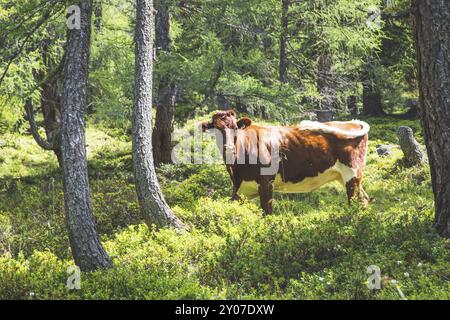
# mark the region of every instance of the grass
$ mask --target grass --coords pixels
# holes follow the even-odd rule
[[[133,182],[129,139],[111,131],[88,126],[87,131],[89,168],[92,203],[103,244],[114,261],[114,269],[82,274],[82,290],[66,289],[67,269],[72,263],[64,219],[62,185],[54,156],[38,148],[29,136],[9,134],[0,137],[5,142],[0,149],[0,298],[9,299],[198,299],[401,299],[399,289],[407,299],[450,299],[450,278],[449,243],[435,233],[432,227],[434,212],[428,167],[405,168],[402,164],[400,151],[396,149],[391,157],[379,158],[374,147],[379,143],[396,143],[395,132],[398,125],[409,125],[418,132],[419,124],[413,121],[379,118],[366,119],[371,125],[371,141],[364,183],[365,189],[375,200],[366,211],[347,206],[344,189],[339,184],[332,184],[313,193],[298,195],[277,195],[273,214],[264,218],[257,201],[229,202],[230,185],[223,165],[164,165],[157,170],[166,198],[178,216],[191,226],[191,232],[181,234],[173,230],[149,230],[140,220]],[[382,278],[380,290],[368,290],[367,285],[367,268],[372,265],[379,266]]]

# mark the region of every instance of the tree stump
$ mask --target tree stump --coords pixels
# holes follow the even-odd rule
[[[420,147],[420,145],[415,139],[413,134],[413,130],[409,127],[405,126],[400,126],[398,129],[397,134],[399,141],[400,147],[404,154],[404,161],[407,166],[412,166],[419,165],[423,164],[425,160],[425,156]]]
[[[317,117],[317,121],[322,122],[329,122],[333,120],[334,112],[333,110],[317,110],[316,113]]]
[[[356,116],[358,114],[357,101],[357,97],[354,95],[352,95],[348,97],[347,102],[347,106],[349,111],[352,116]]]

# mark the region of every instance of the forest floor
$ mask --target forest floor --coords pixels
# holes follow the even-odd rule
[[[263,216],[256,200],[243,203],[229,202],[230,185],[224,165],[165,165],[157,169],[165,196],[177,215],[192,228],[190,232],[180,233],[174,230],[149,230],[140,218],[133,181],[131,162],[131,145],[128,136],[116,130],[100,129],[92,124],[87,127],[88,156],[92,205],[103,244],[114,261],[114,269],[81,274],[81,290],[69,290],[66,285],[69,274],[67,270],[72,264],[64,218],[64,208],[61,178],[54,155],[40,149],[29,135],[9,134],[0,135],[0,299],[269,299],[450,299],[450,270],[449,243],[433,231],[433,198],[428,167],[404,168],[400,149],[393,149],[393,155],[381,158],[374,149],[377,144],[397,144],[395,133],[399,125],[410,125],[422,143],[419,123],[415,121],[401,121],[391,118],[368,118],[371,127],[369,156],[363,185],[374,201],[366,211],[347,204],[343,186],[331,184],[313,193],[298,195],[276,195],[273,215]],[[369,266],[379,267],[381,274],[380,290],[368,290]]]

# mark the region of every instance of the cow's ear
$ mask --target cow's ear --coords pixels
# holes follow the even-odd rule
[[[203,132],[207,132],[206,131],[213,128],[214,126],[212,122],[205,121],[200,124],[201,127]]]
[[[252,120],[250,118],[244,117],[246,118],[241,118],[237,123],[237,127],[240,129],[245,129],[245,128],[250,126],[252,124]]]

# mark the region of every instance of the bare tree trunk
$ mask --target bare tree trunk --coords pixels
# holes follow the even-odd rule
[[[332,62],[330,54],[324,53],[319,56],[318,60],[317,73],[317,88],[321,98],[319,107],[317,111],[317,117],[325,121],[331,121],[333,117],[335,111],[334,104],[335,103],[336,93],[330,82],[331,76],[332,76],[331,71]]]
[[[383,103],[382,94],[378,84],[375,80],[376,79],[374,69],[375,68],[371,63],[367,63],[364,68],[363,73],[363,105],[362,114],[370,116],[382,116],[386,114],[383,110]]]
[[[57,88],[56,79],[51,79],[43,82],[41,89],[41,109],[44,120],[44,127],[46,135],[46,139],[40,136],[38,126],[35,120],[34,109],[30,98],[25,104],[25,109],[31,132],[37,144],[45,150],[50,150],[54,152],[57,158],[60,167],[62,170],[61,144],[60,141],[60,129],[61,125],[60,116],[60,105],[59,96],[57,92]],[[37,77],[39,82],[40,77]]]
[[[363,114],[371,116],[380,116],[385,115],[382,105],[382,97],[381,92],[377,86],[371,81],[366,81],[368,82],[363,83]]]
[[[350,115],[355,116],[358,114],[357,102],[357,98],[355,94],[354,96],[353,94],[349,96],[347,100],[348,109],[350,113]]]
[[[92,212],[90,200],[85,141],[85,127],[84,116],[86,105],[89,54],[90,48],[90,37],[92,6],[92,0],[85,0],[74,3],[81,8],[81,29],[68,30],[67,34],[66,53],[62,93],[61,153],[63,166],[64,194],[66,217],[71,248],[75,262],[84,272],[112,266],[111,261],[101,244]]]
[[[284,83],[288,83],[287,74],[287,50],[288,28],[289,20],[288,15],[290,0],[282,0],[282,11],[281,24],[280,47],[279,73],[279,78],[280,82]]]
[[[134,172],[136,184],[136,188],[142,214],[144,219],[150,228],[154,223],[157,227],[164,227],[169,226],[179,228],[183,228],[181,221],[175,216],[167,204],[161,192],[154,167],[152,145],[152,123],[151,119],[152,111],[152,83],[153,45],[152,32],[153,16],[152,12],[153,8],[153,0],[136,0],[136,28],[135,32],[136,50],[135,66],[136,70],[135,75],[135,87],[134,102],[132,120],[132,145]]]
[[[58,88],[61,78],[62,70],[64,63],[64,56],[61,62],[57,66],[53,66],[48,55],[49,46],[52,40],[48,39],[44,43],[42,50],[42,56],[44,64],[49,70],[55,69],[54,74],[50,75],[42,85],[41,88],[41,110],[44,120],[44,124],[47,140],[48,141],[53,143],[54,148],[53,150],[57,158],[60,167],[62,170],[62,162],[60,142],[61,114],[61,103]],[[40,81],[44,80],[44,76],[42,76]]]
[[[417,53],[420,100],[420,111],[431,172],[433,190],[435,198],[435,226],[440,235],[450,238],[450,112],[450,0],[431,0],[427,1],[414,0],[414,25],[415,41]]]
[[[172,83],[166,78],[160,82],[159,93],[159,97],[157,100],[157,108],[154,131],[152,136],[154,155],[154,160],[156,165],[163,163],[172,163],[172,136],[173,128],[174,112],[176,101],[177,90],[176,85]]]
[[[164,74],[159,82],[156,109],[156,118],[155,125],[152,137],[154,154],[154,160],[156,165],[163,163],[171,163],[172,141],[173,123],[176,100],[177,92],[177,88],[175,84],[172,80],[170,74]],[[156,14],[155,18],[156,26],[155,30],[156,42],[156,51],[158,55],[163,55],[169,53],[171,46],[169,13],[167,0],[157,0],[155,3]]]
[[[62,170],[62,163],[60,143],[61,109],[60,98],[58,88],[58,81],[60,81],[62,68],[64,60],[57,66],[52,65],[51,60],[48,55],[48,51],[52,40],[50,39],[44,39],[41,43],[41,51],[43,63],[49,71],[47,75],[43,72],[33,72],[34,80],[40,84],[41,93],[40,102],[41,111],[44,119],[44,127],[46,135],[45,139],[41,137],[35,120],[34,109],[31,99],[26,102],[25,107],[28,120],[30,124],[31,132],[35,140],[39,146],[46,150],[52,150],[56,156],[60,167]]]
[[[216,62],[214,69],[214,75],[210,80],[207,88],[206,89],[205,97],[203,103],[204,104],[208,103],[211,98],[214,94],[218,83],[222,74],[224,65],[223,64],[223,58],[221,57],[220,56]]]
[[[94,24],[95,32],[100,33],[103,25],[102,18],[103,20],[103,8],[102,1],[104,0],[94,0],[93,6],[94,8]]]
[[[44,127],[46,135],[46,140],[39,135],[37,125],[34,118],[34,109],[31,100],[26,102],[26,110],[28,121],[29,121],[32,133],[35,140],[44,150],[52,150],[55,154],[57,158],[59,166],[62,170],[61,141],[60,143],[61,111],[59,97],[57,89],[56,79],[51,79],[44,82],[41,87],[41,109],[44,120]]]
[[[60,143],[60,128],[61,124],[60,121],[61,111],[59,98],[57,90],[56,80],[52,81],[43,85],[41,95],[41,109],[44,119],[44,125],[46,136],[48,141],[55,141],[55,145],[54,152],[58,160],[59,165],[62,169],[62,163]]]

